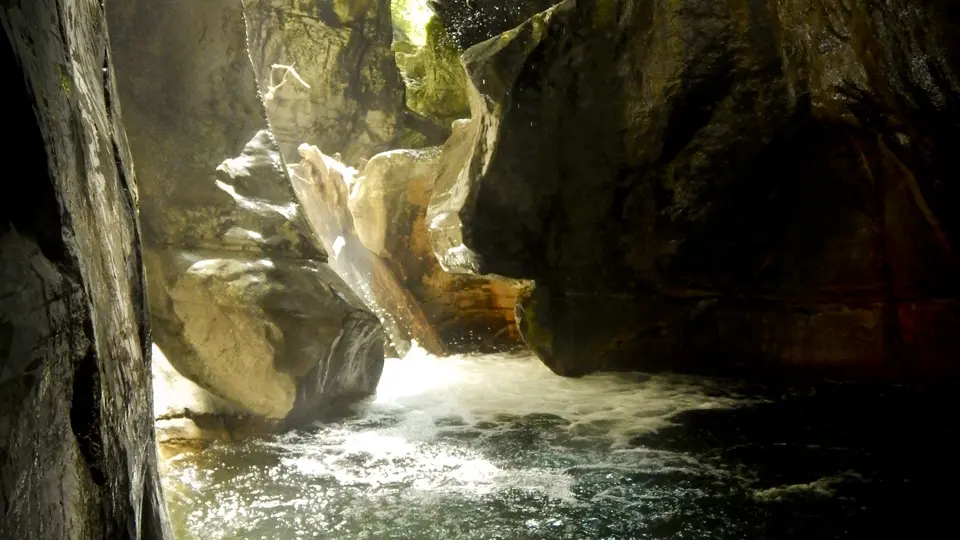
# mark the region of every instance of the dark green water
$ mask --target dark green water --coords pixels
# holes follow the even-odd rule
[[[958,511],[957,430],[951,392],[838,385],[798,388],[753,388],[727,381],[663,376],[597,376],[576,380],[556,378],[534,359],[512,357],[436,358],[415,354],[404,360],[389,360],[377,398],[357,407],[351,417],[280,437],[212,448],[201,454],[174,459],[164,466],[166,494],[179,539],[734,539],[927,538],[954,537]]]

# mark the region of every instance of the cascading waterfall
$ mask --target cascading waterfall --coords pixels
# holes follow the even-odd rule
[[[365,247],[355,233],[352,217],[347,205],[348,189],[357,171],[324,154],[316,147],[304,144],[299,148],[303,159],[300,163],[289,167],[292,184],[312,230],[328,252],[330,266],[382,321],[398,354],[405,354],[413,341],[432,353],[442,354],[445,349],[434,329],[428,322],[416,303],[382,259]]]

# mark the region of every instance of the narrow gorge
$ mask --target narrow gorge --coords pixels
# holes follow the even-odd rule
[[[0,57],[9,85],[8,190],[0,209],[0,540],[41,539],[672,539],[815,539],[934,536],[948,530],[957,484],[953,393],[960,383],[960,3],[950,0],[167,0],[6,0],[0,4]]]

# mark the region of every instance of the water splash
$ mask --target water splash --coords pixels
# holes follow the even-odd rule
[[[330,256],[327,263],[382,322],[395,350],[404,355],[409,349],[410,340],[415,339],[433,353],[441,354],[446,351],[435,330],[429,323],[410,293],[403,287],[387,264],[363,245],[356,233],[347,203],[349,190],[357,171],[324,154],[317,147],[304,144],[298,148],[304,160],[289,169],[292,184],[309,225]]]
[[[677,415],[689,410],[715,410],[743,405],[746,401],[726,387],[724,395],[709,391],[713,383],[669,376],[599,375],[573,380],[555,376],[533,356],[514,354],[437,358],[415,344],[404,359],[388,359],[376,397],[355,406],[349,417],[304,430],[236,446],[220,446],[199,455],[179,457],[165,465],[166,486],[181,537],[308,538],[480,538],[475,531],[450,532],[451,519],[481,519],[516,528],[516,523],[497,517],[498,505],[519,508],[511,511],[531,516],[504,538],[561,537],[570,526],[581,537],[575,516],[598,505],[620,504],[631,509],[642,503],[626,480],[640,474],[706,478],[719,473],[689,456],[633,445],[630,438],[669,426]],[[691,496],[688,489],[656,495],[673,499]],[[584,478],[593,486],[584,489]]]
[[[366,407],[366,413],[402,414],[413,411],[427,416],[434,423],[457,417],[467,426],[495,424],[505,416],[518,417],[537,415],[556,418],[573,437],[604,438],[614,448],[623,448],[635,435],[651,432],[670,424],[673,417],[688,410],[725,408],[746,404],[746,398],[733,391],[729,382],[718,382],[674,375],[598,374],[576,379],[558,377],[530,354],[462,355],[438,358],[417,347],[402,360],[387,360],[374,403]],[[721,395],[708,391],[726,386]],[[450,427],[434,427],[445,430]]]
[[[340,419],[278,437],[219,446],[194,456],[184,455],[164,464],[164,486],[179,539],[337,539],[348,538],[434,540],[651,538],[661,540],[717,540],[870,537],[882,522],[916,533],[916,524],[950,512],[932,513],[944,486],[954,485],[956,424],[931,414],[953,403],[952,393],[865,388],[845,385],[787,388],[746,386],[728,381],[673,376],[597,375],[572,380],[556,377],[533,357],[518,355],[433,357],[415,346],[404,359],[388,359],[377,395]]]

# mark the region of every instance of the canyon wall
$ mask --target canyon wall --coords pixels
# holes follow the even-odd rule
[[[18,163],[4,176],[12,188],[0,202],[0,538],[13,540],[86,539],[96,538],[161,540],[171,538],[158,478],[152,413],[150,333],[137,211],[138,191],[118,103],[113,66],[102,3],[92,0],[19,0],[0,4],[0,61],[5,78],[8,161]]]
[[[795,0],[773,3],[719,3],[700,0],[568,0],[515,29],[473,47],[464,53],[473,118],[467,131],[448,142],[428,217],[437,256],[448,269],[537,280],[537,286],[519,304],[520,330],[527,344],[556,372],[574,376],[598,370],[664,369],[727,373],[797,372],[833,376],[930,379],[960,375],[960,342],[952,335],[960,320],[960,218],[960,76],[960,13],[953,2],[909,0]]]

